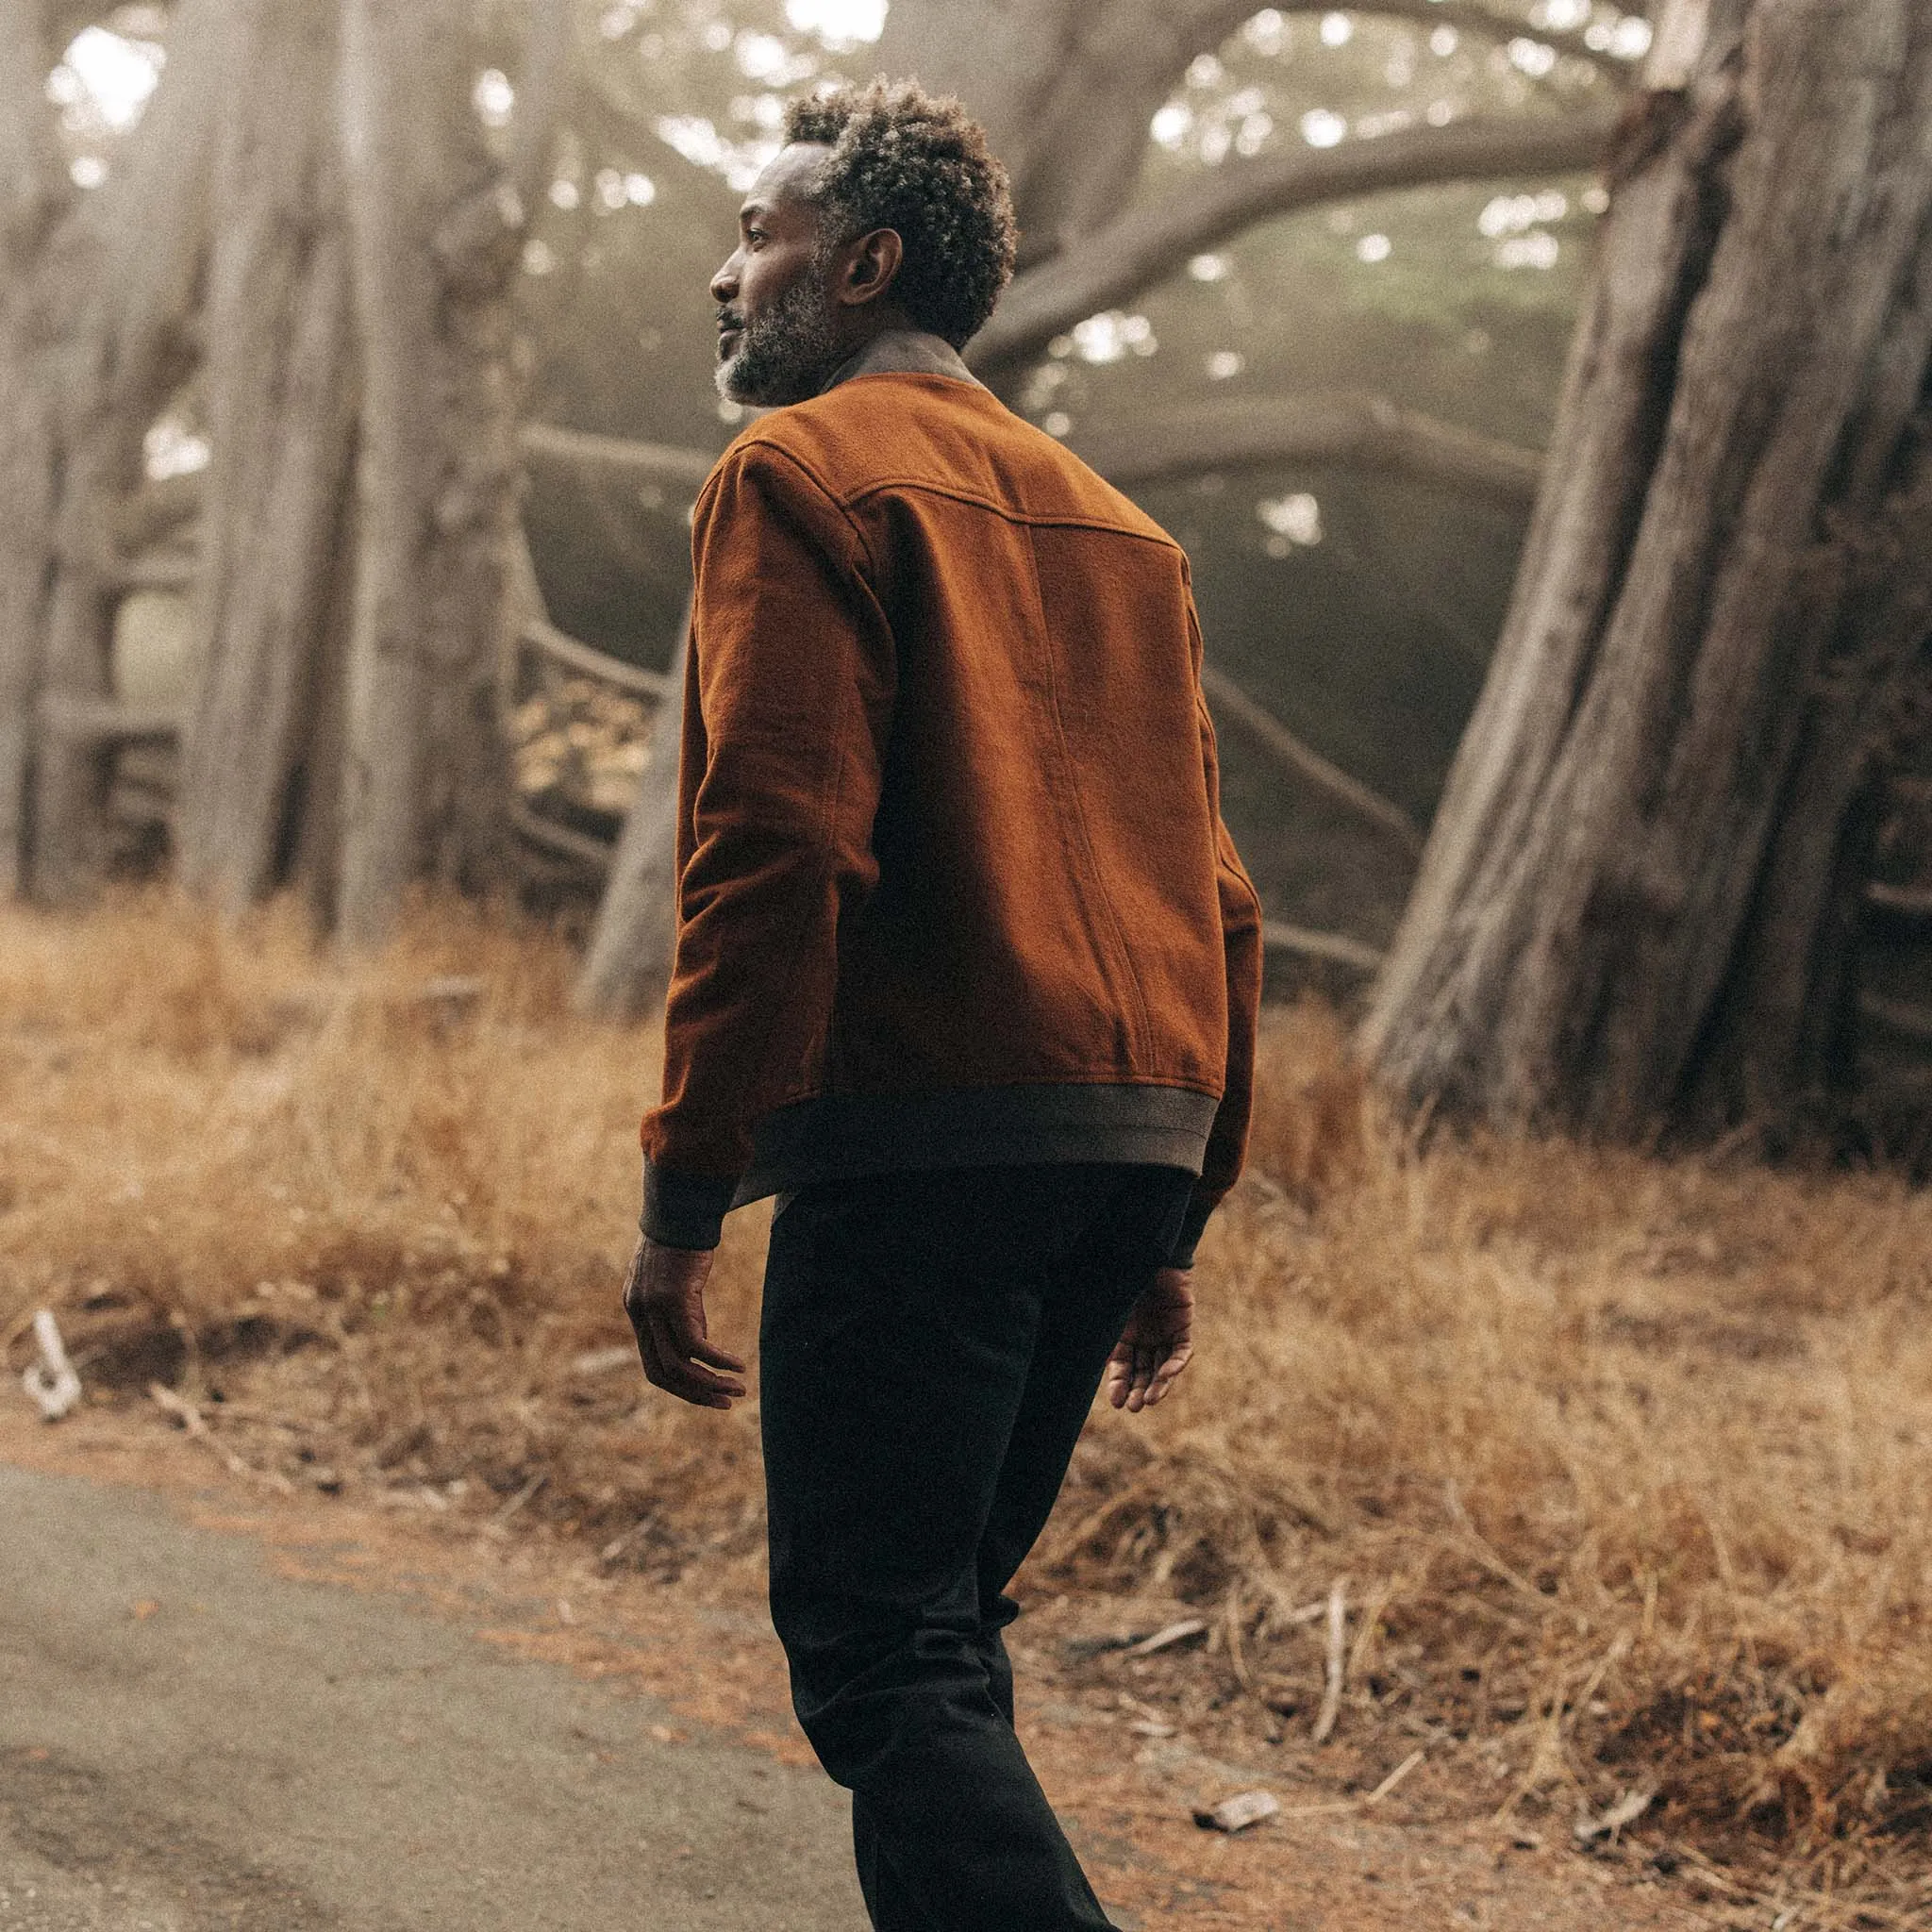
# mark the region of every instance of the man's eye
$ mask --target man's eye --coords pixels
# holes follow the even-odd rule
[[[757,228],[746,229],[746,239],[748,242],[755,243],[763,242],[767,237],[764,230]]]

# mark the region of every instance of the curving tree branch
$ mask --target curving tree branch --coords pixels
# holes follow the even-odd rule
[[[701,488],[718,458],[706,451],[633,441],[530,422],[521,427],[520,436],[525,457],[534,461],[550,460],[575,468],[609,473],[629,480],[686,486],[694,491]]]
[[[1524,39],[1547,45],[1565,57],[1586,62],[1623,84],[1633,83],[1638,64],[1591,45],[1581,30],[1538,27],[1520,17],[1513,19],[1498,13],[1475,0],[1351,0],[1338,8],[1332,0],[1289,0],[1277,9],[1283,13],[1312,14],[1337,11],[1449,26],[1458,31],[1497,41]]]
[[[1244,728],[1285,767],[1395,839],[1412,858],[1420,856],[1424,835],[1401,808],[1314,750],[1232,678],[1210,663],[1204,662],[1199,675],[1212,709]]]
[[[1115,485],[1124,488],[1174,482],[1214,471],[1278,463],[1341,461],[1447,485],[1525,508],[1533,499],[1542,468],[1542,457],[1396,405],[1382,395],[1343,391],[1219,402],[1164,412],[1153,421],[1097,427],[1073,439],[1074,451]]]
[[[977,371],[996,369],[1038,353],[1056,334],[1161,280],[1193,255],[1258,222],[1358,195],[1448,182],[1579,172],[1595,165],[1608,142],[1608,125],[1603,119],[1480,117],[1441,127],[1410,128],[1319,150],[1297,147],[1250,160],[1225,162],[1155,207],[1131,210],[1014,282],[968,358]]]

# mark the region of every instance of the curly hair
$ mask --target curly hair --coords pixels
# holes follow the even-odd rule
[[[824,246],[833,247],[874,229],[890,227],[901,235],[905,256],[892,292],[914,323],[960,349],[983,326],[1012,273],[1017,233],[1007,171],[989,150],[983,131],[954,99],[930,96],[913,80],[891,82],[879,77],[862,89],[846,88],[791,103],[785,125],[786,140],[832,147],[808,197],[829,218]]]

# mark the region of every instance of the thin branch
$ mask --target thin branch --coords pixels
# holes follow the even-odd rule
[[[1371,975],[1379,971],[1386,956],[1381,950],[1347,935],[1309,928],[1276,921],[1263,921],[1262,935],[1264,949],[1321,959]],[[1323,1607],[1317,1604],[1313,1608],[1318,1615]]]
[[[110,594],[142,591],[184,592],[192,588],[199,575],[199,558],[192,550],[149,555],[114,564],[105,573],[103,588]]]
[[[520,431],[525,455],[591,469],[602,469],[630,480],[682,485],[695,491],[701,487],[717,461],[714,456],[702,451],[615,438],[540,424],[527,424]]]
[[[42,8],[48,42],[57,58],[79,33],[88,26],[103,24],[117,10],[111,0],[57,0]]]
[[[1246,0],[1191,0],[1181,8],[1182,21],[1176,39],[1191,52],[1210,51],[1222,44],[1257,10]],[[1334,10],[1332,0],[1330,6],[1315,10]],[[1303,8],[1282,8],[1286,11]]]
[[[86,697],[53,691],[42,698],[40,716],[42,728],[50,739],[75,746],[96,746],[140,740],[164,741],[179,736],[181,718],[178,707],[172,705],[129,706],[112,697]]]
[[[1221,713],[1238,723],[1298,774],[1397,839],[1411,855],[1420,855],[1424,841],[1422,833],[1400,808],[1316,752],[1218,668],[1204,663],[1201,674],[1202,688]]]
[[[559,127],[569,117],[575,88],[574,8],[554,0],[532,0],[519,81],[508,174],[521,204],[525,225],[530,225],[549,187],[552,162]]]
[[[664,674],[641,668],[578,641],[541,617],[532,614],[525,618],[519,635],[521,641],[578,675],[598,680],[654,703],[662,701],[670,682]]]
[[[112,542],[116,553],[129,557],[160,542],[194,521],[201,511],[205,492],[206,470],[199,470],[144,482],[135,492],[123,500],[113,519]]]
[[[1547,45],[1563,56],[1588,63],[1625,86],[1635,83],[1636,63],[1591,45],[1582,30],[1538,27],[1520,16],[1513,19],[1497,13],[1474,0],[1349,0],[1338,8],[1333,0],[1289,0],[1277,10],[1292,14],[1343,12],[1450,26],[1457,31],[1499,41],[1524,39]]]
[[[578,74],[565,122],[595,150],[635,160],[654,157],[660,163],[668,157],[701,175],[708,173],[664,140],[641,109],[613,96],[593,65]]]
[[[601,877],[608,874],[613,861],[614,841],[603,841],[539,815],[520,800],[512,800],[507,811],[512,829],[537,846]]]
[[[1543,463],[1540,453],[1506,444],[1367,393],[1334,392],[1226,401],[1163,412],[1148,421],[1097,427],[1074,439],[1073,448],[1109,481],[1124,488],[1178,481],[1208,472],[1277,463],[1344,461],[1442,483],[1518,507],[1533,500]]]
[[[706,451],[621,439],[535,423],[524,425],[519,432],[525,456],[531,459],[604,472],[628,481],[700,489],[717,458]],[[123,504],[114,533],[117,548],[131,554],[162,540],[200,515],[207,474],[197,471],[146,485]]]
[[[1317,1746],[1326,1742],[1338,1721],[1344,1686],[1346,1621],[1346,1600],[1344,1580],[1335,1580],[1326,1607],[1326,1637],[1324,1695],[1310,1739]]]
[[[1051,339],[1086,317],[1129,298],[1178,269],[1190,257],[1260,221],[1357,196],[1439,183],[1573,173],[1591,168],[1605,147],[1607,125],[1598,117],[1480,118],[1440,127],[1414,127],[1319,150],[1296,146],[1258,158],[1225,162],[1156,206],[1130,211],[1014,282],[968,358],[977,370],[991,370],[1038,353]]]

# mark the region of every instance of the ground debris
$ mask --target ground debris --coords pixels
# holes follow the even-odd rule
[[[1598,1816],[1586,1815],[1578,1820],[1574,1829],[1577,1842],[1587,1844],[1605,1837],[1614,1843],[1623,1827],[1634,1822],[1649,1807],[1654,1796],[1653,1791],[1632,1790],[1624,1795]]]
[[[1196,1824],[1205,1829],[1218,1830],[1231,1835],[1245,1830],[1280,1811],[1280,1802],[1270,1792],[1260,1790],[1251,1790],[1227,1798],[1211,1807],[1195,1807],[1192,1814]]]
[[[1126,1655],[1132,1657],[1147,1657],[1204,1635],[1208,1627],[1206,1620],[1199,1617],[1190,1617],[1174,1623],[1126,1646]]]
[[[23,1374],[23,1386],[49,1423],[60,1422],[81,1401],[82,1384],[66,1353],[56,1319],[51,1311],[42,1307],[33,1316],[32,1328],[41,1357]]]

